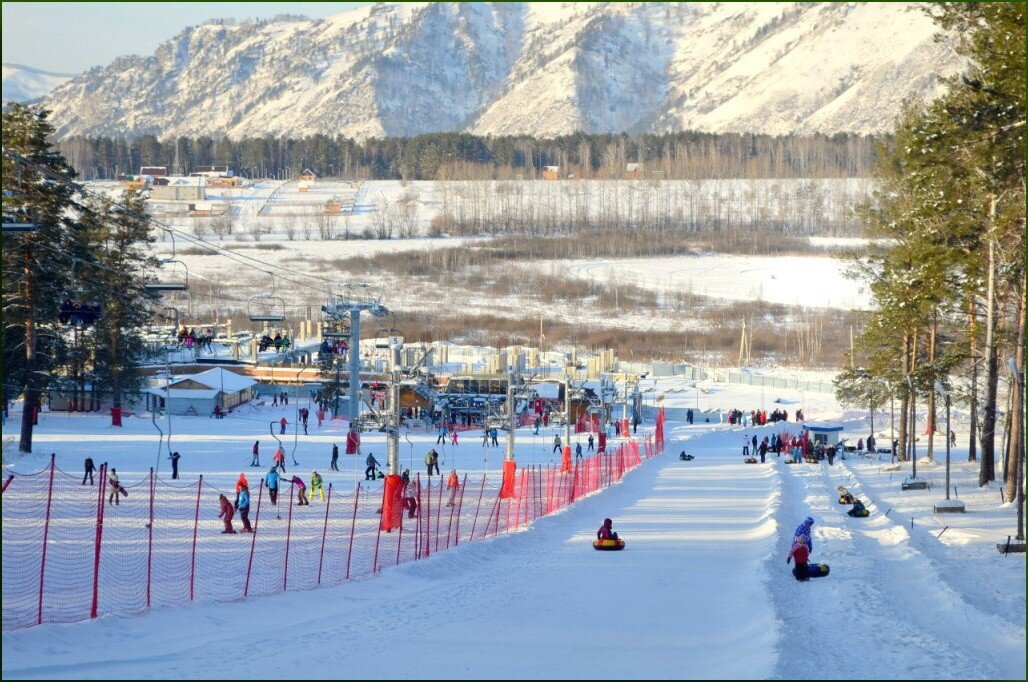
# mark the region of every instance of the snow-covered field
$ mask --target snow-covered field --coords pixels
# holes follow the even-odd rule
[[[1000,503],[995,487],[978,491],[963,447],[954,451],[954,483],[969,513],[939,517],[931,505],[942,497],[939,466],[923,465],[918,474],[934,482],[930,491],[901,492],[899,483],[908,473],[884,471],[879,460],[850,459],[816,465],[788,465],[773,456],[767,464],[745,465],[738,454],[743,434],[796,431],[796,424],[745,429],[714,423],[685,424],[668,420],[668,452],[627,475],[624,481],[520,532],[457,547],[423,560],[387,569],[373,580],[232,602],[163,607],[138,616],[4,632],[4,678],[189,678],[236,670],[240,661],[258,661],[265,677],[557,678],[730,677],[765,678],[1020,678],[1025,666],[1025,565],[1023,555],[1001,556],[994,546],[1013,530],[1013,508]],[[37,470],[56,451],[59,465],[77,472],[85,453],[117,465],[125,480],[139,479],[154,461],[157,439],[148,420],[134,417],[119,431],[97,417],[43,415],[35,455],[11,460],[15,471]],[[174,418],[173,445],[183,453],[182,476],[192,481],[201,470],[216,487],[229,487],[247,462],[254,438],[270,445],[266,422],[281,415],[270,407],[259,415],[243,413],[219,422],[204,418]],[[803,407],[809,419],[845,419],[846,435],[867,436],[866,416],[842,411],[830,395],[711,382],[657,379],[670,413],[696,405],[705,412],[732,407]],[[355,463],[343,456],[343,472],[326,472],[330,445],[342,435],[327,425],[320,432],[312,423],[311,436],[298,435],[297,457],[306,476],[314,466],[336,486],[352,485]],[[808,514],[815,518],[813,560],[831,564],[830,576],[797,584],[784,561],[794,527]],[[485,449],[470,433],[457,449],[445,448],[443,469],[498,472],[502,449]],[[551,463],[551,429],[537,437],[519,432],[518,460],[523,463]],[[619,554],[596,553],[589,540],[606,515],[629,546]],[[416,470],[434,435],[413,433],[401,443],[402,460]],[[838,484],[865,500],[872,513],[868,519],[849,518],[835,499]],[[365,446],[379,454],[381,437],[368,433]],[[681,449],[696,456],[692,463],[677,460]]]

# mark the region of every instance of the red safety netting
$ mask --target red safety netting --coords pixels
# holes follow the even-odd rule
[[[387,567],[418,560],[460,544],[515,530],[612,484],[641,463],[640,444],[632,440],[577,462],[566,472],[555,466],[509,467],[510,496],[501,496],[502,476],[465,475],[448,487],[445,477],[416,478],[405,488],[403,504],[388,505],[383,484],[340,493],[331,486],[302,506],[294,486],[282,485],[275,505],[263,480],[252,489],[249,518],[254,533],[243,533],[240,512],[234,511],[230,522],[235,534],[226,534],[218,495],[234,502],[235,490],[218,490],[202,478],[192,483],[167,482],[151,474],[137,482],[120,481],[128,495],[114,495],[105,467],[95,475],[95,485],[86,485],[54,464],[35,474],[15,475],[5,480],[2,497],[2,554],[3,630],[54,622],[72,622],[98,617],[140,613],[150,608],[205,600],[223,601],[364,579]],[[643,443],[647,459],[663,449],[649,439]],[[395,523],[383,523],[383,508]]]

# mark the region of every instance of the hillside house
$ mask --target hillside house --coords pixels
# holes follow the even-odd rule
[[[150,200],[201,201],[206,200],[206,177],[174,177],[172,178],[156,178],[150,189]]]
[[[209,201],[197,201],[188,205],[188,211],[190,216],[199,217],[209,217],[213,216],[213,203]]]
[[[324,203],[324,214],[337,215],[341,213],[343,208],[343,202],[338,196],[334,196]]]
[[[298,180],[302,182],[307,182],[312,184],[318,179],[315,173],[309,169],[305,169],[299,176]]]
[[[215,405],[220,405],[223,411],[227,412],[236,406],[247,403],[252,397],[253,388],[258,382],[251,378],[233,373],[222,368],[217,367],[192,375],[175,377],[156,386],[143,390],[147,397],[147,410],[166,409],[173,415],[185,415],[208,416],[214,412]]]

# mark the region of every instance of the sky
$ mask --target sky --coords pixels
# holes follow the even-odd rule
[[[21,64],[48,71],[74,74],[111,61],[115,57],[134,54],[151,54],[161,42],[179,33],[183,28],[217,18],[249,19],[254,18],[270,18],[281,13],[302,14],[315,19],[369,4],[365,2],[211,2],[204,3],[174,2],[139,3],[101,2],[61,3],[51,2],[2,2],[2,62]]]

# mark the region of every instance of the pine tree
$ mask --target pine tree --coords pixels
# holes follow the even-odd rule
[[[19,452],[32,452],[33,428],[41,393],[52,380],[62,342],[56,326],[59,309],[65,291],[70,264],[64,249],[71,235],[74,172],[52,148],[48,140],[54,132],[44,111],[12,103],[2,113],[4,213],[36,224],[37,231],[3,238],[3,324],[4,388],[23,395],[25,408],[22,417]]]

